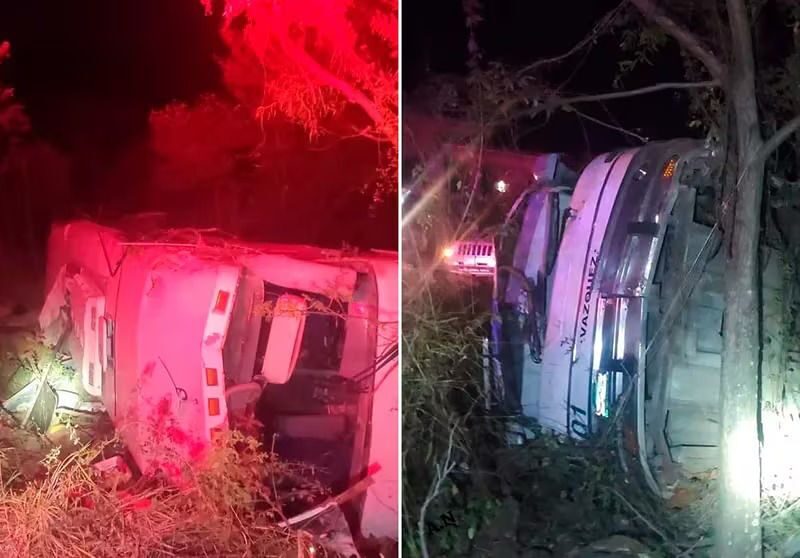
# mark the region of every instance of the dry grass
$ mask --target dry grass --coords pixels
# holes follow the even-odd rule
[[[44,461],[46,472],[37,480],[20,484],[14,481],[14,471],[8,471],[10,449],[5,449],[0,459],[0,555],[11,558],[92,557],[103,558],[201,556],[250,557],[305,556],[304,534],[276,527],[281,518],[279,488],[288,484],[302,487],[288,493],[290,497],[307,499],[322,492],[317,487],[304,483],[297,467],[280,462],[272,455],[263,451],[255,440],[234,432],[220,440],[204,463],[184,467],[194,481],[179,489],[157,479],[143,479],[127,482],[123,479],[100,475],[91,466],[104,444],[87,446],[61,460],[56,449]]]
[[[70,444],[51,435],[40,436],[16,427],[0,415],[0,556],[7,558],[95,557],[100,558],[218,557],[306,557],[311,542],[307,532],[279,527],[286,504],[295,503],[295,508],[307,509],[324,497],[324,491],[303,466],[284,462],[261,447],[256,439],[234,431],[220,437],[203,463],[187,463],[170,445],[162,430],[170,426],[170,417],[162,417],[148,437],[157,455],[189,481],[179,487],[161,478],[130,479],[99,474],[92,466],[117,440],[103,441],[96,424],[77,430],[71,425]],[[49,367],[51,379],[63,373],[62,366],[46,366],[58,362],[55,353],[35,335],[18,334],[0,337],[5,343],[0,360],[0,400],[8,396]],[[96,440],[85,446],[77,438]],[[323,552],[317,547],[315,557]]]

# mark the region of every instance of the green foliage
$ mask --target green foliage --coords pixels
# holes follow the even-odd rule
[[[402,446],[404,546],[411,556],[417,555],[417,525],[422,505],[435,478],[436,466],[444,461],[452,431],[454,460],[467,463],[479,449],[471,445],[477,431],[466,428],[475,409],[483,401],[480,359],[482,316],[470,316],[463,306],[463,299],[447,280],[439,277],[432,281],[429,274],[406,269],[403,282],[402,385],[403,406],[402,410],[403,442]]]
[[[644,29],[630,28],[622,29],[620,45],[622,52],[630,54],[630,58],[618,61],[618,73],[615,77],[613,85],[617,88],[621,88],[623,79],[631,74],[643,64],[653,66],[652,57],[659,53],[669,40],[667,36],[660,28],[650,27]]]
[[[446,511],[433,518],[431,524],[436,527],[432,530],[431,540],[439,555],[446,556],[463,556],[469,554],[476,536],[480,529],[488,525],[495,516],[501,501],[497,498],[490,496],[481,496],[479,492],[473,490],[470,486],[462,493],[454,483],[449,486],[449,494],[445,495],[442,506]]]

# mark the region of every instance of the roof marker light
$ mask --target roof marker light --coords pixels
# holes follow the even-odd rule
[[[663,170],[662,175],[665,178],[672,178],[675,173],[677,165],[677,157],[673,157],[668,161]]]
[[[214,308],[214,312],[219,313],[225,313],[228,303],[230,297],[230,293],[222,290],[218,292]]]
[[[206,378],[208,386],[218,386],[218,373],[216,368],[206,368]]]

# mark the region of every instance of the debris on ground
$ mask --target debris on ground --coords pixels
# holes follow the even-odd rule
[[[0,366],[0,555],[14,558],[93,555],[102,558],[197,556],[202,555],[226,556],[361,557],[340,505],[359,495],[372,480],[368,478],[337,497],[329,498],[302,466],[283,462],[262,448],[255,439],[233,431],[219,439],[206,464],[187,464],[195,483],[178,488],[163,479],[143,477],[129,459],[101,405],[74,386],[74,374],[31,331],[0,332],[1,361]],[[282,509],[289,500],[311,509],[297,521],[283,517]]]
[[[451,516],[452,522],[431,522],[428,543],[440,555],[480,558],[492,556],[514,556],[528,558],[559,557],[586,558],[624,556],[655,558],[682,555],[701,558],[708,555],[715,494],[714,473],[679,480],[671,500],[661,500],[645,487],[643,481],[627,473],[613,450],[590,442],[578,443],[543,434],[521,445],[499,448],[483,467],[474,464],[470,475],[454,474],[449,478],[453,486],[442,493],[435,517]],[[481,469],[493,472],[478,483],[476,472]],[[467,549],[453,541],[466,541]]]
[[[13,481],[5,474],[8,470],[16,477],[15,481],[23,483],[31,481],[38,477],[44,470],[42,462],[48,454],[50,449],[49,445],[45,439],[33,433],[19,429],[8,417],[0,415],[0,472],[3,472],[2,480],[7,483]]]

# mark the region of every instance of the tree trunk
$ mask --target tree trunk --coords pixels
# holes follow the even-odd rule
[[[727,261],[725,293],[725,314],[721,382],[720,495],[716,535],[716,556],[743,558],[762,556],[760,505],[759,384],[760,351],[759,260],[760,220],[764,174],[764,160],[758,156],[764,143],[760,132],[755,87],[755,77],[749,20],[743,0],[727,0],[733,49],[733,58],[729,75],[728,91],[735,115],[735,133],[738,167],[736,204],[734,217],[732,230],[727,231],[731,239],[731,253]]]
[[[679,43],[683,49],[701,61],[712,76],[725,87],[734,127],[733,133],[727,136],[736,143],[729,146],[729,153],[735,151],[736,174],[732,192],[725,192],[722,217],[728,239],[725,297],[725,315],[721,378],[720,431],[721,465],[715,555],[726,558],[747,558],[763,556],[760,512],[761,472],[759,431],[761,326],[759,252],[761,210],[766,158],[785,140],[800,129],[800,114],[788,122],[765,142],[761,134],[755,86],[755,68],[750,23],[745,0],[726,0],[730,37],[719,49],[731,45],[732,56],[728,66],[706,47],[704,41],[661,10],[655,0],[630,0],[641,13]],[[726,207],[734,197],[735,206]]]

